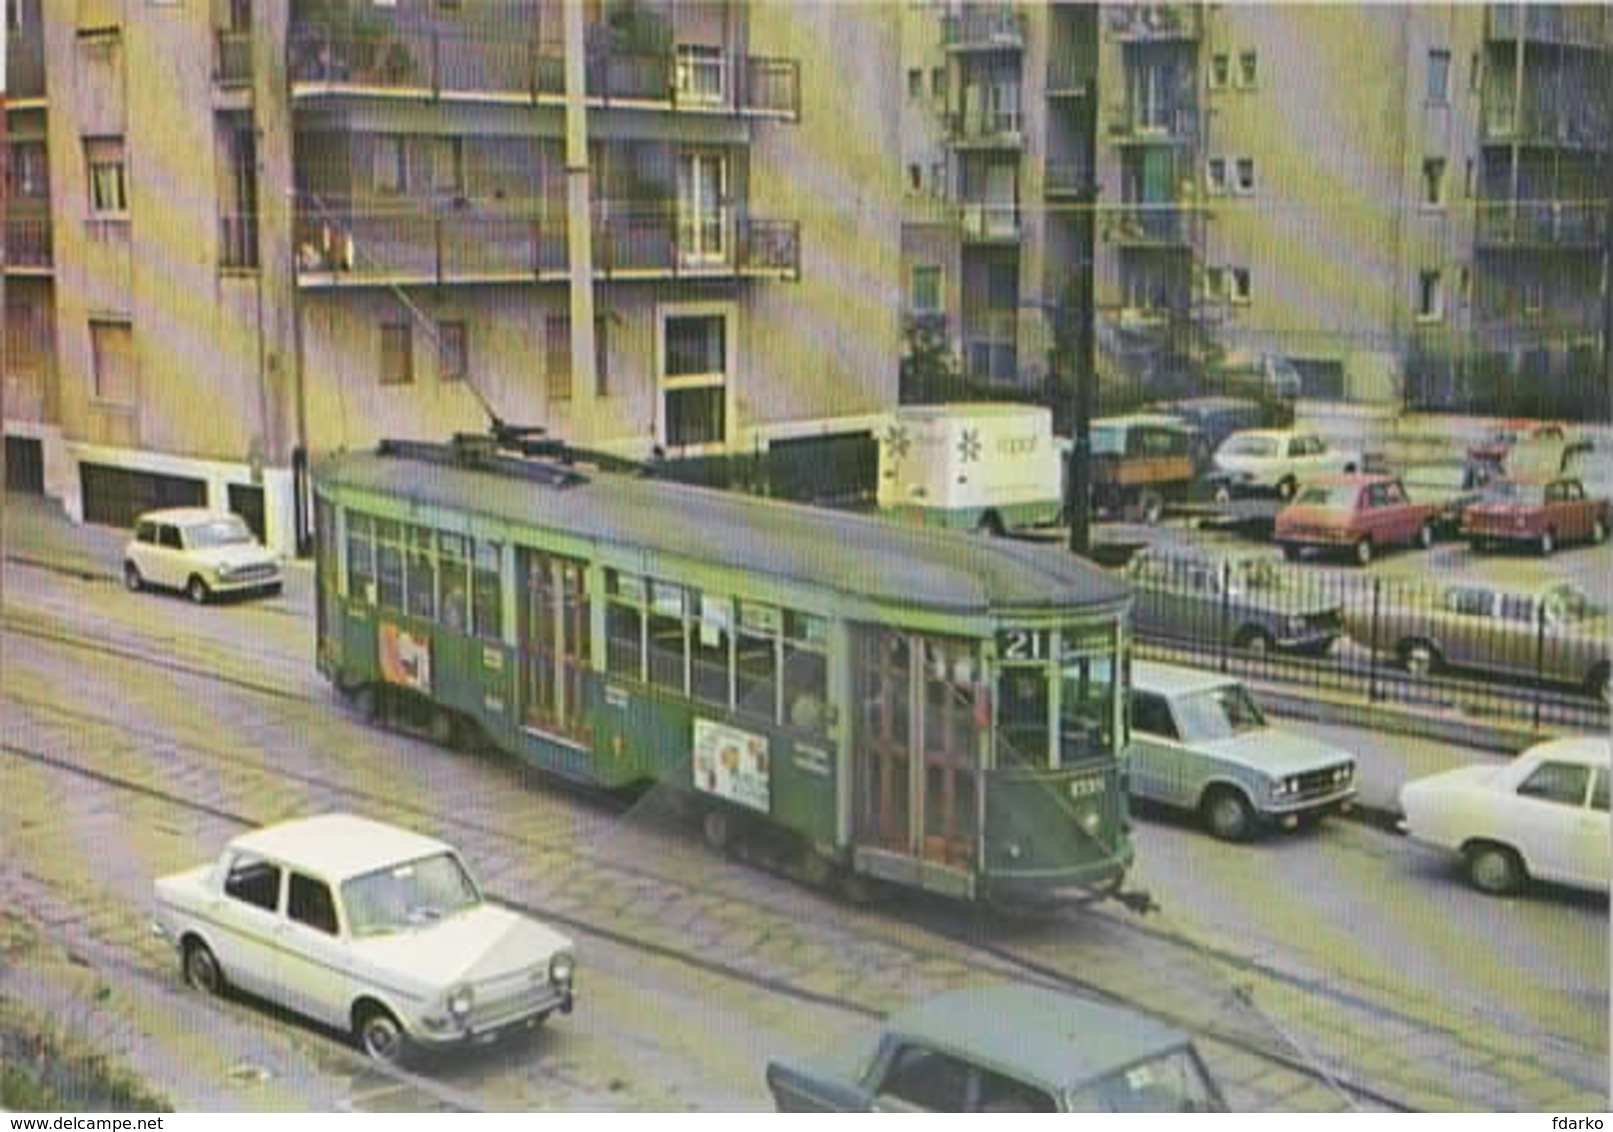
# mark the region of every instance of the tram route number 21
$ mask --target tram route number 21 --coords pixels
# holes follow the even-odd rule
[[[1048,658],[1050,651],[1048,630],[1035,630],[1019,629],[1000,632],[997,638],[999,658],[1006,661],[1038,661]]]

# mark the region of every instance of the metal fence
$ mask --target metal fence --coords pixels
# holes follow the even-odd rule
[[[1608,632],[1606,616],[1567,583],[1518,590],[1478,580],[1400,581],[1267,559],[1216,559],[1197,554],[1150,554],[1132,564],[1139,656],[1171,661],[1375,704],[1391,704],[1444,717],[1532,728],[1607,728]]]

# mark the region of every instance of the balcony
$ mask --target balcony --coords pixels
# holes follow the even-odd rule
[[[301,25],[290,33],[288,62],[294,98],[309,99],[335,94],[503,103],[561,102],[564,96],[564,59],[557,45],[505,36],[403,30],[384,36],[368,36]],[[596,46],[589,49],[585,67],[585,87],[591,104],[604,106],[615,104],[692,113],[718,113],[796,120],[800,111],[799,64],[796,60],[736,54],[681,45],[664,51],[635,52]]]
[[[1605,109],[1598,109],[1593,98],[1562,108],[1526,98],[1522,114],[1509,96],[1488,99],[1484,107],[1484,139],[1487,143],[1512,144],[1604,150],[1609,147],[1610,124]]]
[[[1025,14],[1015,10],[1012,4],[976,4],[967,6],[961,12],[945,16],[942,21],[942,44],[948,51],[1016,51],[1024,49]]]
[[[1476,241],[1480,247],[1488,249],[1573,249],[1596,250],[1600,247],[1607,229],[1606,211],[1601,205],[1556,201],[1481,202],[1477,209]]]
[[[1172,248],[1185,247],[1190,241],[1189,212],[1177,204],[1127,204],[1105,216],[1103,224],[1104,238],[1115,244],[1130,247],[1155,247]]]
[[[1512,42],[1522,34],[1527,40],[1566,46],[1578,46],[1606,49],[1613,46],[1613,10],[1602,4],[1549,5],[1528,3],[1524,4],[1492,4],[1488,6],[1488,39],[1493,42]]]
[[[1112,144],[1126,146],[1167,145],[1172,146],[1192,146],[1197,142],[1197,110],[1193,103],[1146,109],[1112,108],[1107,117],[1107,133]]]
[[[298,213],[296,241],[299,284],[308,287],[564,281],[569,278],[567,226],[563,208],[534,205],[526,211],[473,212],[398,208],[382,211],[309,208]],[[727,208],[696,217],[666,202],[596,202],[592,229],[595,276],[604,279],[800,278],[799,222],[741,216]]]
[[[1018,109],[986,110],[977,108],[967,112],[952,113],[947,116],[947,140],[953,147],[981,149],[1020,149],[1023,145],[1023,117]]]
[[[1020,208],[1014,203],[965,202],[959,206],[959,216],[961,236],[966,243],[1013,243],[1019,240],[1022,234]]]
[[[1199,4],[1135,4],[1116,7],[1105,13],[1110,38],[1120,43],[1143,42],[1196,41],[1202,37],[1202,16]]]
[[[1083,198],[1090,195],[1094,188],[1091,182],[1091,169],[1084,161],[1050,160],[1045,165],[1044,193],[1049,198]]]
[[[34,216],[11,215],[6,218],[4,258],[7,273],[19,275],[50,274],[53,268],[52,235],[51,222],[48,215]]]

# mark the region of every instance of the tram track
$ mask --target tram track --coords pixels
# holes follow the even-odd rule
[[[1003,944],[984,940],[943,920],[899,910],[893,918],[973,957],[972,967],[999,976],[1011,972],[1026,980],[1124,1004],[1197,1033],[1215,1044],[1224,1045],[1378,1107],[1404,1110],[1410,1107],[1387,1091],[1338,1077],[1278,1043],[1227,1030],[1129,998],[1065,968]],[[859,999],[816,990],[677,947],[629,934],[595,919],[502,897],[500,901],[618,946],[735,981],[754,990],[845,1011],[866,1018],[880,1018],[884,1012]],[[330,700],[76,633],[12,625],[8,630],[68,649],[89,649],[100,655],[261,695],[282,703],[290,701],[326,712],[334,705]],[[263,824],[274,817],[216,806],[146,782],[14,744],[0,747],[9,757],[22,759],[114,789],[130,792],[241,827]],[[272,773],[380,810],[430,819],[501,846],[553,851],[554,847],[505,829],[408,805],[394,794],[363,790],[329,776],[276,766]],[[567,853],[592,857],[595,863],[629,880],[687,890],[689,881],[618,861],[583,847],[572,847]],[[88,724],[112,727],[139,738],[142,732],[125,720],[14,695],[16,701]],[[262,764],[222,749],[185,744],[194,756],[258,773],[266,771]],[[619,798],[594,792],[590,803],[625,808]],[[174,748],[170,741],[153,733],[143,736]],[[1179,939],[1165,939],[1175,947],[1190,946]],[[775,906],[767,910],[786,915],[790,910]]]

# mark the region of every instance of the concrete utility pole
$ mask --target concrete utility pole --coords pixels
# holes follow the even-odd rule
[[[9,318],[6,305],[6,274],[9,267],[9,128],[7,58],[8,48],[9,20],[0,21],[0,613],[4,610],[4,577],[6,565],[6,549],[5,526],[7,510],[6,498],[9,492],[9,466],[5,442],[6,400],[5,393],[9,372]],[[0,653],[0,669],[3,669],[3,653]]]
[[[1085,187],[1080,204],[1077,246],[1083,260],[1076,265],[1079,299],[1076,358],[1070,359],[1073,390],[1072,450],[1066,473],[1066,508],[1069,519],[1069,548],[1074,554],[1087,555],[1090,551],[1091,461],[1090,423],[1093,391],[1097,380],[1095,365],[1096,252],[1095,243],[1098,186],[1096,176],[1097,80],[1089,79],[1085,85],[1083,103],[1082,159]],[[1067,318],[1067,299],[1061,296],[1059,318]]]
[[[579,408],[592,407],[597,386],[593,277],[591,202],[586,100],[587,57],[583,0],[564,0],[565,173],[567,194],[571,388],[572,403]],[[588,417],[587,408],[579,416]]]

